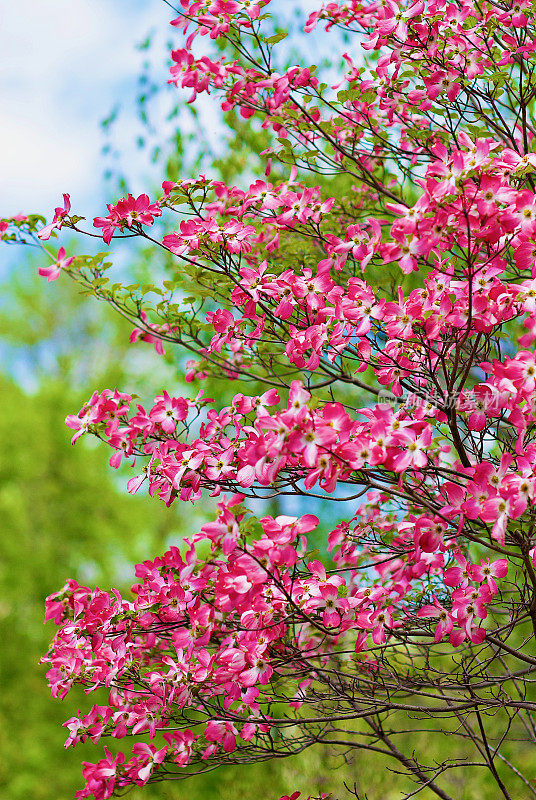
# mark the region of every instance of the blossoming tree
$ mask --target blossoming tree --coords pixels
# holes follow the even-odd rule
[[[96,434],[112,448],[111,464],[136,463],[128,492],[144,487],[164,504],[218,497],[218,517],[165,554],[138,565],[131,598],[69,582],[46,603],[59,629],[45,661],[53,695],[63,697],[74,684],[108,690],[109,700],[67,721],[68,744],[111,737],[125,741],[124,751],[83,766],[86,784],[77,797],[101,800],[130,785],[183,778],[218,765],[281,758],[322,742],[346,754],[364,750],[380,754],[416,784],[405,796],[458,797],[457,776],[473,770],[492,777],[497,798],[536,796],[534,777],[522,752],[536,741],[534,682],[536,615],[536,352],[536,11],[527,0],[342,1],[325,3],[309,16],[304,29],[308,35],[321,25],[332,48],[339,48],[341,30],[349,44],[337,76],[309,64],[280,69],[285,34],[274,27],[268,0],[182,0],[172,24],[181,45],[172,52],[171,83],[191,90],[190,103],[205,92],[269,134],[266,175],[244,189],[207,178],[164,182],[161,196],[124,197],[93,224],[108,246],[122,235],[151,241],[173,267],[169,279],[151,287],[111,283],[105,256],[53,254],[49,241],[63,228],[86,230],[66,197],[47,227],[39,217],[5,219],[1,229],[5,241],[40,241],[52,258],[41,272],[50,282],[63,272],[133,322],[132,340],[187,350],[186,382],[220,379],[253,388],[223,407],[200,391],[184,397],[165,391],[144,407],[123,390],[96,391],[79,413],[66,419],[74,438]],[[303,512],[321,508],[323,517],[258,514],[263,502],[289,495],[302,499]],[[420,729],[439,742],[442,758],[402,747],[403,735]],[[328,532],[324,550],[312,552],[307,540],[319,525]],[[270,165],[289,164],[289,180],[271,182]],[[328,177],[337,189],[330,198],[321,189]],[[462,751],[444,745],[460,739]]]

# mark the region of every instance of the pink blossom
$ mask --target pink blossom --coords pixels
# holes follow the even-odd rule
[[[74,262],[74,256],[66,258],[66,251],[62,246],[58,251],[56,260],[54,264],[48,267],[41,267],[38,271],[40,276],[47,277],[47,282],[55,280],[59,277],[60,273],[63,268],[67,268]]]

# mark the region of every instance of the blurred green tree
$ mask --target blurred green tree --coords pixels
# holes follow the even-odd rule
[[[95,304],[82,303],[75,286],[66,280],[59,288],[59,294],[42,292],[42,280],[37,278],[37,260],[27,258],[2,285],[0,312],[0,514],[2,525],[0,544],[0,796],[9,800],[65,800],[72,798],[80,780],[81,752],[64,752],[62,722],[77,711],[76,700],[52,701],[39,660],[47,648],[52,631],[43,624],[43,599],[73,575],[78,581],[128,587],[133,580],[132,563],[164,547],[165,542],[176,540],[188,529],[188,512],[183,509],[180,523],[176,511],[125,494],[127,475],[113,472],[107,463],[109,455],[83,441],[71,449],[64,417],[81,406],[94,385],[120,385],[127,373],[130,380],[144,373],[146,348],[128,348],[128,326]],[[101,344],[97,355],[87,356],[86,342],[97,335]]]

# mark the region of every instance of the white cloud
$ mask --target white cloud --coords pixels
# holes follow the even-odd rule
[[[95,199],[101,202],[102,163],[99,158],[101,142],[99,123],[123,92],[133,96],[136,78],[140,67],[140,55],[134,47],[151,26],[165,26],[170,17],[168,7],[156,0],[18,0],[0,3],[0,49],[2,64],[0,75],[0,215],[25,211],[49,212],[66,190],[90,213],[96,212]]]

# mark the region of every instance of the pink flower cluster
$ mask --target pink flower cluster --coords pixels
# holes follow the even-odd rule
[[[297,380],[292,384],[285,410],[269,413],[268,408],[280,402],[277,392],[271,389],[260,397],[235,396],[232,405],[221,410],[209,409],[200,429],[200,437],[185,440],[178,428],[187,433],[189,428],[187,420],[190,407],[201,408],[212,401],[199,397],[195,401],[171,397],[166,393],[156,398],[153,406],[148,412],[139,404],[135,416],[127,417],[132,397],[123,393],[106,391],[94,394],[78,415],[67,417],[67,423],[75,432],[72,442],[89,430],[99,433],[116,451],[110,462],[117,468],[123,458],[138,455],[150,458],[141,475],[129,481],[129,491],[137,491],[146,478],[149,482],[149,491],[170,503],[178,496],[183,500],[197,500],[203,486],[210,486],[216,495],[224,482],[233,481],[243,488],[249,488],[255,483],[267,487],[279,480],[303,480],[307,490],[319,483],[324,492],[332,493],[339,482],[359,483],[361,469],[381,466],[398,474],[410,470],[417,473],[430,462],[435,463],[446,449],[433,441],[433,424],[423,416],[419,419],[385,405],[359,409],[361,420],[353,418],[340,403],[328,403],[318,410],[309,408],[310,395]]]
[[[121,198],[116,205],[111,204],[107,205],[109,213],[106,217],[98,217],[94,219],[94,227],[101,228],[104,242],[109,244],[116,230],[122,230],[125,226],[130,229],[134,226],[151,226],[154,222],[154,218],[160,216],[162,212],[157,203],[151,203],[147,194],[142,194],[136,199],[130,194],[125,198]]]
[[[285,685],[287,701],[298,708],[309,683],[299,680],[286,635],[293,629],[303,648],[322,656],[326,635],[332,648],[353,641],[355,650],[365,657],[363,668],[378,668],[372,654],[367,656],[369,644],[383,646],[397,629],[417,624],[417,619],[438,619],[434,635],[436,643],[446,635],[455,647],[467,639],[481,643],[486,633],[480,623],[498,592],[496,580],[506,576],[507,561],[471,563],[455,550],[456,566],[447,566],[450,558],[436,519],[415,519],[420,537],[399,535],[413,550],[408,560],[376,564],[377,581],[362,580],[355,571],[349,578],[340,573],[330,575],[319,561],[307,561],[305,535],[319,524],[315,516],[262,518],[260,536],[248,544],[242,532],[248,517],[241,494],[220,502],[218,520],[203,526],[200,533],[185,542],[185,553],[173,546],[163,557],[136,566],[139,583],[133,586],[134,601],[126,601],[120,595],[82,587],[72,580],[47,600],[47,617],[60,626],[46,661],[50,666],[48,677],[53,695],[64,697],[74,682],[111,688],[108,706],[94,706],[86,715],[68,720],[68,746],[90,737],[96,743],[104,734],[118,738],[145,732],[155,744],[134,744],[132,758],[110,757],[83,767],[87,785],[77,797],[109,798],[114,789],[131,783],[144,784],[155,771],[213,757],[218,751],[233,752],[239,739],[251,743],[270,728],[270,717],[266,710],[275,687]],[[454,588],[450,597],[419,608],[416,616],[410,605],[402,603],[424,576],[442,575],[443,585]],[[192,729],[173,731],[176,714],[185,715],[192,708]],[[211,544],[209,558],[198,557],[195,544],[205,539]],[[416,548],[428,562],[416,570]]]

